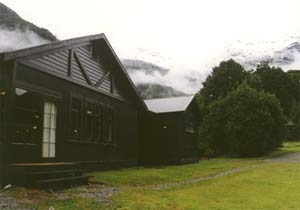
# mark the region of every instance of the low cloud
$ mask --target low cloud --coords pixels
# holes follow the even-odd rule
[[[17,28],[13,30],[11,30],[5,27],[0,26],[0,41],[1,39],[0,46],[0,52],[4,52],[16,50],[30,47],[49,43],[49,41],[42,38],[36,33],[28,29],[25,29],[25,30]]]
[[[174,88],[187,94],[193,94],[199,91],[201,87],[202,82],[203,82],[207,75],[205,75],[197,71],[178,71],[175,69],[171,69],[165,74],[161,74],[160,72],[156,71],[152,72],[152,74],[148,74],[146,70],[141,69],[138,71],[129,71],[130,76],[134,83],[138,85],[138,84],[149,83],[154,83],[162,85],[170,86]]]

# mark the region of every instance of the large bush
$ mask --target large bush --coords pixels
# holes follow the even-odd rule
[[[244,84],[242,84],[236,89],[226,95],[226,97],[220,98],[214,102],[209,107],[209,112],[203,119],[200,133],[202,144],[206,145],[212,149],[218,154],[226,154],[244,156],[254,156],[261,155],[276,148],[281,144],[284,132],[284,123],[282,111],[278,99],[273,95],[260,91],[255,90]]]

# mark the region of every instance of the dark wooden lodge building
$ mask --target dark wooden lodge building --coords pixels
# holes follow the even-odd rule
[[[75,180],[86,179],[82,175],[82,169],[137,165],[139,155],[139,132],[138,123],[140,111],[145,110],[145,105],[104,34],[96,35],[56,42],[45,45],[0,54],[0,182],[4,184],[16,181],[27,183],[44,184],[68,180]]]
[[[149,111],[145,113],[142,119],[142,136],[141,161],[145,164],[173,164],[192,163],[198,161],[197,148],[198,142],[198,128],[196,116],[198,116],[198,107],[194,95],[188,96],[166,98],[162,98],[145,100],[145,102]]]

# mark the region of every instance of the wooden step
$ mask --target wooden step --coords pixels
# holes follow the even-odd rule
[[[89,179],[92,176],[74,176],[70,177],[64,177],[60,178],[48,179],[36,180],[33,185],[39,188],[52,188],[50,189],[59,188],[63,188],[71,186],[78,185],[87,184]]]
[[[24,174],[33,175],[42,175],[46,174],[44,175],[53,174],[65,174],[69,173],[70,174],[77,173],[81,173],[85,172],[83,170],[73,169],[74,170],[70,169],[72,170],[53,170],[41,171],[37,171],[23,172]]]
[[[52,179],[40,180],[36,181],[37,184],[50,183],[55,182],[59,182],[73,180],[79,180],[83,179],[82,180],[91,178],[91,176],[76,176],[72,177],[68,177],[58,178]]]
[[[76,163],[74,162],[40,162],[36,163],[12,163],[8,165],[13,166],[30,166],[28,167],[33,166],[61,166],[72,165],[76,165]]]
[[[84,171],[80,166],[80,165],[74,162],[45,162],[43,163],[13,163],[9,164],[10,179],[12,183],[28,187],[49,187],[54,188],[62,186],[68,186],[88,183],[89,177],[82,175]]]

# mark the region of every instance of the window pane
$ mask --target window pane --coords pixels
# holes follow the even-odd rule
[[[49,142],[50,140],[50,130],[48,128],[44,128],[43,131],[43,142]]]
[[[44,123],[43,124],[44,128],[50,128],[50,114],[46,114],[45,112],[44,117]]]
[[[45,158],[49,157],[49,144],[46,143],[46,145],[44,142],[43,147],[43,157]]]
[[[51,109],[51,113],[52,115],[56,115],[57,111],[56,109],[56,105],[54,104],[52,104]]]
[[[50,143],[55,143],[55,138],[56,130],[55,129],[51,129],[50,132]]]
[[[44,107],[44,114],[50,114],[51,112],[51,104],[47,102],[45,102]]]
[[[55,144],[50,144],[50,152],[49,157],[55,157]]]
[[[56,115],[51,115],[51,121],[50,128],[55,129],[56,127]]]

